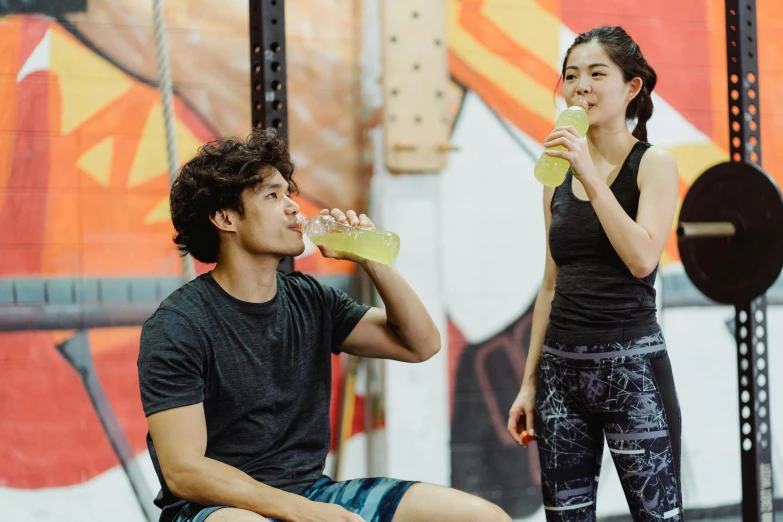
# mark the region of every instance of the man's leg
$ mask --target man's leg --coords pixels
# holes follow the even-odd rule
[[[399,522],[511,522],[511,518],[497,506],[482,499],[454,489],[423,483],[416,483],[408,488],[398,505],[395,512],[383,512],[383,510],[393,510],[395,506],[378,504],[374,513],[363,512],[366,522],[386,521]],[[221,508],[214,511],[208,508],[201,512],[209,511],[208,515],[202,518],[197,515],[193,522],[265,522],[269,520],[251,511],[231,508]],[[349,507],[355,503],[339,494],[338,498],[332,498],[330,503],[345,504]]]
[[[270,522],[267,518],[250,511],[222,506],[203,507],[193,504],[187,503],[175,518],[173,522]]]
[[[341,482],[334,482],[327,478],[319,480],[304,496],[313,501],[339,505],[351,512],[358,514],[367,522],[511,522],[510,518],[497,506],[479,498],[453,489],[429,484],[380,477],[354,479]]]
[[[253,512],[245,510],[232,508],[222,508],[208,514],[204,521],[205,522],[268,522],[268,519]],[[199,522],[201,521],[194,520],[194,522]]]
[[[410,487],[403,497],[393,517],[393,522],[511,522],[511,518],[498,506],[480,498],[455,489],[424,483],[417,483]]]

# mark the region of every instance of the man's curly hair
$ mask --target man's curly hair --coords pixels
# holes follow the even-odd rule
[[[217,230],[209,219],[220,210],[232,209],[244,218],[243,191],[261,183],[274,172],[270,167],[277,169],[291,186],[291,191],[296,192],[297,188],[292,179],[294,167],[284,141],[273,132],[265,130],[254,130],[245,141],[235,137],[214,140],[202,146],[195,157],[184,165],[172,185],[170,196],[170,208],[172,220],[176,233],[174,241],[183,255],[189,253],[196,259],[205,263],[214,263],[217,259],[219,240]]]

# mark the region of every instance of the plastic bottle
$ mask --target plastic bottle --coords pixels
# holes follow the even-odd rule
[[[570,164],[567,160],[542,154],[534,170],[535,178],[541,183],[550,187],[556,187],[563,183]],[[588,105],[584,100],[580,100],[576,104],[569,107],[558,116],[556,123],[556,127],[567,126],[571,126],[575,127],[580,136],[584,137],[589,127]],[[568,150],[564,147],[560,146],[546,148],[549,150]]]
[[[399,235],[390,232],[342,223],[331,216],[319,215],[311,218],[301,219],[298,223],[300,232],[306,235],[315,244],[323,244],[335,251],[349,253],[366,259],[384,264],[392,264],[399,253],[400,243]]]

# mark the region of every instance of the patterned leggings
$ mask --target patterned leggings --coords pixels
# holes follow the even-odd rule
[[[620,343],[581,346],[565,345],[547,339],[544,344],[537,390],[535,427],[541,466],[543,496],[547,522],[594,521],[596,495],[605,436],[634,521],[681,521],[680,442],[680,412],[663,335],[658,333]]]

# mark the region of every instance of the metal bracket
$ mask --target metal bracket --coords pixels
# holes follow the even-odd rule
[[[771,452],[770,408],[769,404],[766,323],[767,309],[766,296],[762,296],[750,302],[736,304],[735,331],[738,353],[738,372],[740,403],[739,421],[741,444],[742,504],[743,521],[774,521]],[[761,168],[761,149],[756,18],[756,0],[726,0],[726,32],[729,109],[730,161],[754,163]]]
[[[249,0],[249,22],[251,69],[251,104],[252,124],[254,128],[266,128],[274,131],[288,144],[287,82],[284,4],[284,0]],[[285,273],[293,271],[293,257],[285,257],[278,266],[278,270]]]
[[[99,420],[120,463],[129,481],[140,507],[148,522],[153,522],[158,520],[160,512],[153,502],[153,496],[149,489],[142,473],[135,461],[133,451],[96,374],[92,360],[87,330],[82,330],[75,336],[56,346],[57,350],[77,372],[96,412]]]

